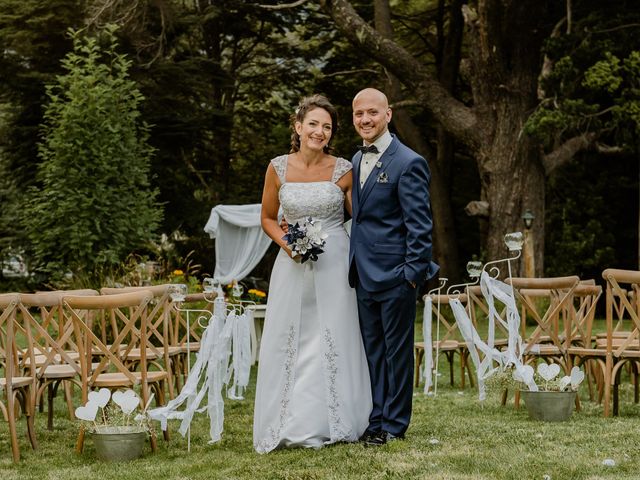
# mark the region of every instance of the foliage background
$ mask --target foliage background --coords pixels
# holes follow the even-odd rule
[[[339,107],[340,121],[336,154],[350,158],[358,139],[351,126],[350,105],[352,96],[363,86],[386,87],[387,72],[366,50],[353,47],[331,24],[327,14],[313,1],[294,9],[265,9],[245,0],[130,2],[111,0],[7,0],[0,4],[0,197],[0,258],[11,250],[29,250],[31,242],[18,220],[28,208],[25,192],[38,180],[38,133],[47,104],[46,89],[63,71],[61,61],[72,48],[71,38],[65,33],[69,27],[81,28],[92,35],[110,22],[118,24],[119,52],[131,60],[130,74],[144,98],[140,105],[141,119],[150,127],[148,142],[155,152],[151,160],[150,182],[164,211],[158,232],[173,240],[170,270],[200,264],[199,274],[213,272],[214,243],[202,230],[212,207],[219,203],[236,204],[260,202],[264,169],[271,158],[289,149],[289,117],[301,96],[312,92],[324,93]],[[604,267],[638,268],[638,138],[633,126],[637,124],[637,28],[633,26],[639,13],[622,0],[606,3],[583,0],[575,3],[573,32],[548,39],[543,52],[554,67],[543,82],[546,96],[528,126],[527,134],[539,136],[549,148],[562,139],[558,135],[606,126],[602,142],[618,148],[614,154],[596,149],[576,154],[571,163],[553,174],[547,185],[546,219],[535,219],[535,228],[546,227],[545,255],[548,275],[574,274],[597,278]],[[455,243],[459,249],[459,276],[468,258],[485,256],[482,245],[486,225],[463,211],[469,201],[479,198],[480,182],[477,168],[464,147],[454,144],[448,183],[454,229],[444,241]],[[451,1],[413,0],[391,3],[396,38],[429,68],[439,68],[446,32],[434,29],[439,20],[446,28]],[[438,123],[419,105],[409,103],[405,109],[434,153],[438,148]],[[455,96],[465,103],[472,101],[464,61],[454,83]],[[275,249],[271,249],[253,276],[268,278]],[[354,5],[365,20],[375,21],[372,3],[355,1]],[[152,247],[130,251],[141,256],[162,256],[161,248]],[[412,91],[403,90],[402,96],[411,101]],[[282,2],[264,0],[261,5]],[[469,46],[462,44],[463,57]]]

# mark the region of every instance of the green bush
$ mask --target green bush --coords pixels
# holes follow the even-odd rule
[[[38,153],[42,160],[37,177],[39,186],[30,191],[22,222],[29,241],[29,253],[37,270],[45,274],[54,285],[70,273],[89,279],[96,277],[96,272],[119,265],[130,253],[151,241],[163,214],[156,198],[158,193],[149,185],[149,168],[153,149],[148,145],[149,127],[141,120],[139,109],[143,97],[127,73],[132,62],[116,51],[115,27],[109,25],[99,38],[86,37],[72,31],[74,49],[62,60],[66,73],[57,78],[57,83],[47,88],[48,102]]]

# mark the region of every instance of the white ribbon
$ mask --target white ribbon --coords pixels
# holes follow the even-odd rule
[[[243,389],[248,385],[251,361],[250,344],[250,317],[245,314],[239,316],[232,310],[227,316],[225,300],[220,296],[214,302],[214,311],[202,335],[200,351],[196,355],[196,360],[179,395],[164,406],[148,411],[149,417],[160,422],[162,430],[167,430],[168,419],[182,419],[178,432],[185,437],[195,413],[207,411],[210,421],[210,443],[215,443],[221,439],[224,421],[224,403],[222,392],[224,385],[228,383],[233,374],[234,384],[227,392],[229,398],[242,398]],[[199,408],[206,394],[208,404]],[[186,408],[182,411],[177,410],[186,402]],[[232,345],[234,354],[230,364]]]
[[[425,300],[423,319],[424,358],[424,369],[423,374],[425,383],[424,390],[424,394],[429,394],[433,379],[433,354],[432,331],[433,312],[432,303],[432,298],[428,295]]]
[[[233,341],[232,345],[233,353],[231,365],[233,379],[233,383],[227,391],[228,398],[236,400],[242,400],[244,391],[248,384],[251,364],[251,349],[250,324],[253,320],[253,315],[254,311],[251,309],[246,309],[242,315],[238,316],[233,325],[233,329],[232,333]]]
[[[450,304],[459,329],[465,341],[477,373],[479,396],[480,401],[487,397],[484,384],[485,379],[497,370],[513,366],[514,372],[521,372],[524,366],[522,358],[523,345],[519,330],[520,326],[520,318],[516,305],[512,287],[498,280],[483,272],[480,280],[481,290],[489,308],[487,343],[481,339],[466,310],[458,299],[451,300]],[[495,341],[495,324],[497,320],[508,332],[508,343],[506,351],[500,351],[494,347]],[[495,298],[506,306],[506,322],[501,318],[495,306]],[[527,384],[530,390],[535,391],[537,387],[532,377],[522,376],[522,380]],[[479,351],[483,356],[481,361]]]

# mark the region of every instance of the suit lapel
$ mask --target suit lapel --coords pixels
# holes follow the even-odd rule
[[[353,160],[353,181],[355,184],[355,188],[359,194],[361,192],[359,178],[360,178],[360,174],[361,160],[363,155],[360,151],[354,155]]]
[[[385,151],[376,164],[365,182],[359,197],[359,204],[361,209],[373,188],[378,183],[377,180],[381,173],[385,172],[392,160],[398,146],[398,142],[394,135],[394,138],[389,146]],[[381,163],[380,167],[376,166]],[[360,162],[358,160],[358,168]]]

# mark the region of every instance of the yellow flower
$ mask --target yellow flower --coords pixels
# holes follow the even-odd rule
[[[180,276],[184,274],[183,270],[177,269],[173,271],[173,275],[178,276]]]

